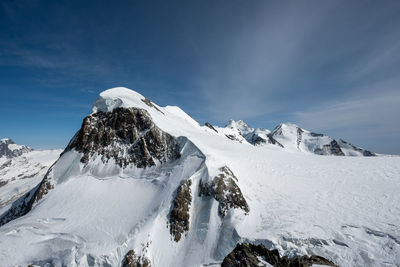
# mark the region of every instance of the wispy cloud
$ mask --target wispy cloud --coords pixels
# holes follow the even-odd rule
[[[327,133],[335,137],[347,139],[354,143],[382,153],[399,153],[400,145],[398,141],[400,134],[400,124],[398,123],[400,111],[400,93],[399,80],[374,84],[355,92],[355,94],[345,97],[340,97],[326,102],[318,103],[302,111],[298,111],[291,114],[290,120],[297,122],[300,126],[313,131]]]
[[[400,110],[400,91],[391,91],[377,90],[375,93],[355,98],[336,100],[329,103],[320,103],[307,110],[293,113],[293,120],[306,128],[313,129],[325,132],[333,130],[342,130],[351,129],[353,132],[359,130],[358,135],[366,135],[365,129],[368,128],[368,134],[377,135],[381,137],[388,136],[398,136],[400,133],[400,125],[396,123],[399,118]]]
[[[0,40],[0,66],[26,71],[30,77],[53,94],[64,86],[66,97],[72,97],[67,90],[75,88],[75,95],[84,94],[88,98],[105,88],[115,86],[126,86],[137,89],[159,103],[179,105],[189,113],[195,113],[195,118],[221,124],[231,118],[248,120],[256,127],[275,127],[275,123],[290,120],[312,130],[335,134],[339,130],[351,137],[395,135],[400,136],[397,126],[392,123],[399,111],[397,105],[399,100],[400,36],[399,1],[320,1],[316,0],[294,1],[210,1],[168,2],[155,6],[144,1],[134,1],[127,5],[118,4],[106,5],[102,2],[93,9],[92,5],[53,2],[45,5],[40,1],[31,1],[27,4],[16,1],[0,2],[0,17],[7,27],[6,34]]]

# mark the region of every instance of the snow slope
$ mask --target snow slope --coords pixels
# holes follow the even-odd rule
[[[262,243],[268,248],[276,248],[284,255],[307,255],[316,254],[329,259],[341,266],[400,266],[400,170],[400,156],[366,157],[324,157],[310,153],[293,153],[274,145],[255,146],[227,138],[226,133],[200,125],[178,107],[170,106],[160,107],[137,93],[125,88],[114,88],[103,92],[93,106],[92,114],[115,111],[119,108],[138,108],[146,110],[157,127],[176,138],[180,148],[180,158],[144,168],[138,168],[132,165],[124,168],[110,160],[103,164],[98,157],[91,157],[87,163],[81,162],[83,154],[73,149],[65,152],[49,172],[50,190],[33,207],[27,214],[0,227],[0,257],[4,266],[35,264],[40,265],[51,264],[55,266],[120,266],[127,252],[133,248],[136,254],[148,258],[153,266],[203,266],[218,265],[227,254],[241,241]],[[221,216],[217,200],[211,196],[200,196],[200,183],[211,183],[225,165],[237,176],[236,182],[248,204],[249,212],[232,207],[225,216]],[[191,204],[189,208],[189,229],[177,243],[170,232],[169,214],[178,186],[190,178]]]
[[[7,152],[0,156],[0,212],[7,208],[4,206],[6,206],[19,197],[24,194],[38,184],[42,179],[47,170],[57,159],[62,151],[63,150],[33,150],[26,146],[16,144],[9,138],[0,139],[5,144],[7,144]]]

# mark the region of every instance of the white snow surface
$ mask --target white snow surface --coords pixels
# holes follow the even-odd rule
[[[340,266],[400,266],[400,157],[394,156],[368,157],[328,157],[302,153],[291,153],[276,146],[253,146],[245,142],[233,141],[205,126],[201,126],[181,109],[174,106],[160,107],[153,103],[148,105],[142,101],[143,96],[126,88],[114,88],[103,92],[93,106],[93,112],[110,111],[118,107],[136,107],[146,109],[158,127],[178,138],[182,148],[182,157],[176,161],[144,169],[130,168],[122,169],[110,161],[98,170],[100,162],[90,162],[86,168],[79,161],[81,155],[75,151],[66,152],[54,166],[50,174],[54,187],[28,214],[0,227],[0,258],[3,266],[25,266],[29,264],[63,266],[119,266],[128,250],[134,249],[136,254],[146,256],[153,266],[209,266],[217,264],[234,248],[237,242],[263,243],[268,249],[277,248],[282,255],[319,255],[331,260]],[[238,184],[250,208],[248,215],[238,209],[232,209],[224,219],[218,216],[218,204],[214,199],[198,197],[199,179],[210,180],[219,173],[218,168],[227,165],[238,178]],[[190,228],[186,235],[178,242],[173,241],[168,228],[168,217],[175,190],[186,179],[192,179],[192,203],[190,209]]]
[[[0,215],[6,208],[6,206],[12,203],[16,199],[27,192],[39,183],[43,178],[48,169],[58,158],[62,151],[63,150],[34,150],[12,158],[0,157],[0,183],[5,184],[0,187]]]

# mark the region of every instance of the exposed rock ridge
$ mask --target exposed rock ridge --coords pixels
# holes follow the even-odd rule
[[[272,250],[268,250],[263,244],[257,245],[246,243],[238,244],[233,251],[225,257],[220,267],[242,267],[265,266],[265,261],[275,267],[309,267],[315,264],[317,265],[332,266],[338,266],[329,260],[319,256],[297,256],[290,258],[286,257],[288,256],[281,257],[276,249]]]
[[[347,142],[342,139],[339,139],[339,143],[341,143],[351,147],[355,150],[362,153],[364,157],[365,156],[377,156],[376,154],[368,150],[363,149],[355,146]]]
[[[14,141],[8,138],[5,138],[0,140],[0,157],[2,157],[4,156],[8,158],[12,158],[15,157],[20,156],[24,153],[26,153],[34,150],[29,147],[24,145],[16,145]]]
[[[332,140],[329,144],[323,145],[322,148],[316,148],[314,151],[315,154],[324,155],[330,155],[341,156],[345,156],[345,155],[339,145],[336,140]]]
[[[267,140],[266,140],[258,135],[257,135],[253,133],[248,139],[249,142],[254,145],[259,145],[267,142]],[[245,138],[247,139],[246,136]]]
[[[132,163],[139,168],[143,168],[155,165],[157,161],[163,163],[180,157],[180,148],[176,138],[164,132],[154,125],[148,112],[144,109],[132,108],[117,108],[110,112],[104,112],[100,111],[86,117],[83,121],[81,129],[76,134],[63,153],[72,149],[76,150],[83,153],[81,162],[86,163],[93,157],[100,156],[102,161],[106,162],[112,158],[122,169]],[[36,203],[46,195],[54,187],[50,180],[50,174],[55,163],[49,169],[40,184],[23,196],[16,200],[10,208],[0,218],[0,226],[5,224],[28,213]]]
[[[297,127],[297,141],[296,139],[297,148],[299,148],[302,138],[302,135],[304,131],[299,127]]]
[[[189,226],[190,222],[189,223],[190,216],[189,212],[192,199],[191,188],[192,182],[189,178],[181,184],[176,191],[176,195],[174,199],[172,204],[172,208],[169,214],[170,232],[176,242],[180,240],[183,234],[189,230]]]
[[[145,99],[141,99],[144,103],[150,107],[154,108],[161,113],[164,114],[159,108],[155,105],[154,104],[150,99],[144,98]]]
[[[268,135],[268,143],[270,144],[277,145],[283,148],[285,147],[279,142],[273,138],[272,134],[268,134],[267,137]]]
[[[65,151],[74,150],[84,153],[81,159],[81,163],[88,163],[89,158],[100,156],[104,164],[113,158],[120,167],[124,168],[131,164],[139,168],[143,168],[156,165],[157,161],[163,163],[180,157],[178,141],[172,136],[158,128],[153,122],[150,115],[146,110],[137,108],[123,108],[119,107],[109,112],[105,112],[99,111],[84,118],[81,128],[69,144]]]
[[[233,141],[239,141],[237,142],[242,143],[242,140],[241,140],[234,135],[229,134],[225,134],[225,136],[229,139]]]
[[[139,256],[137,257],[134,250],[132,249],[127,252],[122,263],[122,267],[151,267],[151,263],[149,259],[144,256]]]
[[[208,122],[207,121],[204,125],[209,128],[216,132],[217,133],[219,132]]]
[[[236,183],[238,180],[231,170],[226,166],[219,169],[221,173],[215,177],[212,182],[208,182],[204,183],[200,180],[200,185],[199,196],[210,196],[215,198],[219,202],[218,211],[219,215],[222,217],[226,216],[227,213],[230,208],[239,208],[248,213],[249,209],[248,205],[240,189]]]

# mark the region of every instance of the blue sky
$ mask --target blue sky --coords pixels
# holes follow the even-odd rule
[[[281,122],[292,122],[312,131],[325,133],[377,152],[400,154],[400,1],[268,1],[264,0],[244,1],[240,0],[164,1],[43,1],[39,0],[25,1],[4,0],[0,2],[0,84],[1,106],[0,136],[13,138],[17,142],[39,148],[64,147],[80,126],[82,120],[91,110],[91,105],[101,91],[111,87],[123,86],[136,90],[160,105],[178,105],[202,124],[207,121],[222,126],[230,119],[242,119],[252,126],[271,129]]]

